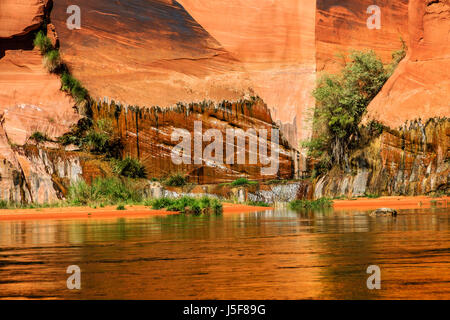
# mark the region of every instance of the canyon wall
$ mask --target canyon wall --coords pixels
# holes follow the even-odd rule
[[[254,98],[249,100],[242,100],[238,102],[224,102],[217,104],[212,102],[192,103],[188,105],[179,104],[175,107],[163,109],[159,108],[146,109],[105,103],[99,103],[93,106],[94,120],[101,119],[110,119],[116,129],[115,133],[125,147],[123,151],[124,156],[128,156],[139,159],[145,166],[148,178],[165,178],[174,173],[179,173],[187,177],[190,182],[198,184],[217,184],[232,181],[243,176],[252,180],[289,179],[294,175],[296,168],[292,156],[293,151],[282,134],[276,144],[271,129],[277,129],[274,125],[267,107],[261,99]],[[182,129],[189,134],[189,144],[190,152],[185,153],[190,157],[189,163],[176,164],[172,159],[172,152],[182,140],[172,139],[172,135],[176,129]],[[216,130],[220,135],[218,141],[216,136],[208,141],[200,142],[201,148],[198,155],[194,145],[197,132],[204,136],[211,129]],[[262,163],[261,158],[261,143],[267,144],[267,157],[274,157],[273,149],[277,148],[280,157],[276,159],[277,163]],[[228,139],[229,129],[240,130],[250,135],[240,146],[237,139]],[[213,142],[218,142],[218,148],[207,157],[207,146]],[[255,138],[264,139],[258,142],[258,149],[252,149],[249,141]],[[276,165],[276,170],[269,174],[263,174],[263,168],[267,169],[272,165]],[[245,163],[241,165],[238,161],[238,154],[245,154]],[[230,146],[234,150],[231,163],[227,150]],[[200,123],[202,127],[199,131],[194,131],[195,122]],[[252,164],[249,159],[255,155],[257,161]],[[266,130],[267,136],[261,136],[262,130]],[[200,160],[199,164],[194,162],[197,155]],[[222,155],[215,158],[221,151]]]
[[[342,59],[337,55],[347,55],[352,50],[374,50],[386,64],[390,62],[394,51],[401,49],[401,37],[407,42],[409,37],[408,28],[408,0],[382,0],[378,1],[368,0],[317,0],[316,21],[316,49],[317,71],[336,72],[342,68]],[[369,29],[366,22],[373,13],[368,13],[368,8],[373,5],[377,5],[380,9],[380,29]]]
[[[32,43],[35,33],[51,10],[51,19],[58,35],[62,57],[75,77],[86,87],[95,100],[114,100],[123,107],[118,111],[108,103],[94,106],[94,118],[107,117],[113,120],[117,131],[125,142],[125,154],[138,157],[145,163],[150,176],[160,177],[176,171],[187,173],[195,183],[226,182],[242,175],[261,180],[261,164],[250,166],[173,166],[169,153],[174,144],[169,138],[174,128],[184,128],[192,133],[192,121],[202,120],[204,130],[215,128],[223,133],[228,128],[272,128],[275,122],[282,130],[280,173],[272,178],[291,178],[307,168],[305,161],[298,162],[299,143],[311,135],[310,121],[315,102],[310,94],[321,72],[336,72],[341,62],[336,53],[348,53],[350,49],[362,50],[373,49],[386,63],[390,61],[392,52],[401,48],[400,36],[408,43],[408,55],[369,107],[366,121],[375,119],[393,128],[401,127],[406,121],[421,118],[424,125],[429,117],[449,117],[450,21],[449,0],[381,0],[375,2],[381,9],[381,29],[368,29],[366,23],[368,16],[367,9],[373,1],[307,0],[303,1],[285,0],[257,1],[253,0],[135,0],[123,1],[53,0],[2,0],[0,7],[0,198],[17,201],[49,201],[61,197],[68,182],[81,175],[89,180],[102,173],[92,165],[86,165],[82,154],[62,150],[52,151],[55,145],[45,145],[32,152],[29,146],[22,147],[33,132],[40,131],[52,138],[60,136],[79,120],[73,99],[62,91],[59,76],[47,72],[42,63],[42,57]],[[390,129],[361,152],[361,157],[354,155],[354,174],[345,173],[326,176],[316,183],[316,195],[358,194],[362,192],[408,194],[427,193],[448,183],[448,144],[448,124],[430,124],[399,130]],[[69,30],[66,25],[68,5],[78,5],[81,9],[81,29]],[[245,102],[256,95],[263,98],[246,110]],[[214,107],[203,108],[205,99],[214,101]]]
[[[56,137],[67,131],[70,125],[76,122],[79,118],[74,109],[74,102],[71,97],[60,91],[61,84],[58,76],[50,74],[43,65],[41,53],[33,46],[34,33],[43,23],[45,14],[51,9],[51,3],[43,0],[32,0],[22,1],[4,0],[0,6],[0,113],[2,117],[3,127],[8,137],[10,143],[23,145],[31,134],[36,131],[44,132],[50,137]]]
[[[366,146],[350,155],[350,167],[347,173],[336,168],[326,175],[315,181],[314,188],[314,198],[327,197],[332,198],[342,196],[353,197],[362,196],[366,194],[379,195],[414,195],[431,194],[435,192],[450,192],[450,120],[432,120],[423,123],[418,121],[409,123],[399,130],[387,129],[380,136],[373,139]]]
[[[244,65],[252,81],[252,88],[268,105],[275,121],[280,122],[284,133],[294,148],[299,148],[300,141],[307,139],[311,132],[310,117],[314,102],[311,92],[315,85],[316,54],[315,49],[315,1],[281,0],[264,1],[254,0],[231,0],[227,1],[189,0],[180,0],[180,2],[193,17],[214,37]]]
[[[409,7],[409,49],[407,57],[401,63],[394,74],[388,81],[380,93],[369,105],[367,119],[376,119],[392,127],[399,127],[407,120],[420,119],[425,120],[432,117],[450,117],[450,78],[449,74],[450,66],[450,1],[446,0],[425,1],[421,0],[410,0]]]
[[[75,104],[72,98],[60,90],[61,84],[59,77],[48,73],[44,66],[41,54],[33,45],[34,33],[42,24],[50,6],[49,1],[39,0],[28,1],[20,0],[2,0],[0,7],[0,200],[15,202],[50,202],[62,197],[62,193],[57,186],[57,179],[74,179],[80,170],[75,158],[67,159],[62,155],[50,165],[45,151],[39,150],[34,154],[27,153],[21,146],[27,143],[30,136],[33,132],[39,131],[47,134],[49,138],[55,138],[68,131],[70,126],[80,118],[73,108]]]
[[[408,195],[431,194],[435,192],[450,192],[450,122],[448,118],[450,114],[450,78],[448,72],[450,68],[450,1],[435,1],[410,0],[408,6],[409,15],[408,24],[408,53],[395,72],[369,106],[364,122],[374,119],[394,129],[385,129],[381,136],[351,155],[351,172],[343,172],[336,168],[315,182],[314,197],[359,196],[366,194],[389,195]]]
[[[178,2],[169,0],[138,0],[120,1],[61,0],[55,1],[51,16],[61,42],[61,54],[74,76],[81,81],[95,100],[106,97],[129,105],[170,107],[178,102],[188,103],[208,99],[219,101],[226,99],[236,100],[244,96],[249,90],[250,84],[243,65],[201,26],[190,15]],[[81,10],[81,29],[68,30],[66,21],[69,16],[66,11],[70,5],[78,5]]]
[[[0,7],[0,39],[10,39],[14,37],[21,36],[28,34],[30,31],[35,30],[42,24],[44,17],[46,8],[48,4],[48,0],[2,0]]]

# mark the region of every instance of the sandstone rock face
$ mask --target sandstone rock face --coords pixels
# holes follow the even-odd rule
[[[314,106],[314,101],[310,93],[315,85],[315,12],[316,4],[314,0],[299,1],[295,0],[274,0],[270,1],[248,0],[211,1],[207,0],[180,0],[180,2],[193,17],[214,37],[239,60],[243,62],[250,75],[255,92],[266,102],[271,110],[274,120],[281,122],[285,134],[293,147],[299,148],[299,142],[308,138],[311,130],[309,122],[311,110]]]
[[[0,6],[0,113],[2,117],[3,127],[10,143],[23,145],[31,134],[35,131],[41,131],[51,137],[56,137],[67,131],[68,127],[79,119],[73,108],[74,102],[70,97],[60,91],[61,84],[58,76],[49,74],[43,65],[42,57],[37,50],[33,50],[33,31],[40,27],[49,8],[48,0],[3,0]]]
[[[28,34],[30,31],[35,30],[40,26],[43,20],[46,7],[47,7],[48,0],[2,0],[0,4],[0,39],[5,39]]]
[[[252,101],[246,100],[232,103],[179,105],[174,108],[160,109],[156,108],[148,109],[127,108],[114,104],[101,103],[93,106],[94,119],[111,119],[125,148],[123,151],[125,155],[140,159],[145,166],[148,178],[164,178],[174,173],[179,173],[187,176],[190,182],[198,184],[209,184],[230,182],[240,177],[244,177],[254,180],[268,180],[278,178],[286,179],[293,176],[295,168],[292,158],[292,150],[281,135],[276,146],[279,151],[278,163],[262,163],[260,149],[251,149],[249,139],[237,149],[238,140],[227,140],[227,129],[242,129],[244,133],[251,129],[256,130],[249,136],[261,138],[261,130],[267,130],[267,157],[273,157],[272,152],[274,148],[272,134],[273,122],[267,107],[262,100],[257,99]],[[191,139],[189,145],[191,150],[189,163],[177,164],[172,159],[172,151],[181,140],[171,140],[175,129],[182,129],[189,133]],[[207,148],[215,138],[208,142],[199,140],[202,147],[199,153],[195,151],[195,139],[196,132],[205,135],[207,131],[213,129],[219,131],[222,141],[221,146],[218,150],[223,152],[219,162],[215,162],[213,158],[207,156]],[[229,163],[227,155],[227,148],[232,145],[234,149],[234,164]],[[277,166],[277,170],[269,174],[264,174],[261,168],[269,168],[272,164]],[[245,163],[238,163],[238,153],[245,154]],[[251,163],[250,154],[257,155],[257,163]],[[195,131],[195,122],[201,123],[201,130]],[[201,163],[194,163],[197,155]],[[261,141],[251,146],[261,146]],[[214,151],[211,155],[216,156]]]
[[[406,121],[420,118],[425,120],[432,117],[450,117],[450,79],[449,75],[450,65],[450,1],[446,0],[432,1],[410,0],[409,7],[409,26],[410,38],[408,55],[385,85],[380,93],[368,107],[367,119],[376,119],[392,127],[401,126]]]
[[[366,194],[389,195],[421,195],[436,192],[448,192],[450,188],[450,165],[448,161],[450,154],[450,120],[443,120],[437,121],[431,120],[424,124],[419,122],[411,123],[408,127],[404,127],[400,130],[390,130],[383,133],[364,148],[350,156],[351,172],[346,173],[338,172],[332,172],[316,181],[314,187],[314,198],[335,197],[343,195],[350,197],[362,196]]]
[[[47,0],[3,0],[0,5],[0,178],[0,199],[13,202],[49,202],[59,198],[61,193],[54,189],[53,172],[49,172],[46,161],[25,156],[17,145],[24,145],[32,133],[38,131],[47,134],[51,139],[59,136],[68,130],[69,126],[76,122],[79,118],[74,109],[74,100],[60,91],[61,83],[58,76],[49,74],[42,64],[42,57],[38,51],[33,49],[33,42],[34,32],[42,24],[48,4]]]
[[[342,60],[335,55],[340,54],[347,55],[350,50],[366,50],[371,49],[375,51],[386,63],[391,61],[392,52],[400,49],[401,45],[400,36],[406,41],[409,37],[408,30],[408,0],[384,0],[380,1],[366,0],[317,0],[316,21],[316,47],[317,69],[319,71],[335,72],[342,68]],[[372,13],[367,13],[369,7],[375,4],[380,8],[381,18],[380,29],[369,29],[367,25],[367,20],[371,17]]]
[[[120,1],[62,0],[55,2],[51,16],[60,40],[62,56],[69,66],[74,76],[81,81],[94,99],[101,99],[105,97],[131,105],[168,107],[178,102],[189,102],[211,99],[218,101],[223,99],[236,100],[245,94],[250,86],[246,73],[242,64],[226,50],[191,17],[178,2],[169,0],[140,0]],[[69,5],[78,5],[81,10],[81,29],[69,30],[65,22],[69,16],[66,12]]]
[[[68,130],[69,126],[76,122],[79,118],[74,109],[74,102],[71,97],[60,91],[61,83],[58,76],[49,74],[42,64],[42,57],[38,51],[12,50],[6,52],[5,56],[0,59],[0,111],[3,115],[4,121],[4,128],[11,143],[23,145],[31,134],[36,131],[42,132],[53,138],[61,135]]]

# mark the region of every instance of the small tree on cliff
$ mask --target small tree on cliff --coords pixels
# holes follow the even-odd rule
[[[315,137],[303,145],[309,149],[310,156],[321,160],[318,166],[319,170],[324,171],[330,168],[333,163],[342,167],[346,164],[348,152],[357,145],[360,137],[359,125],[368,105],[379,92],[391,74],[393,69],[399,63],[398,54],[394,57],[392,64],[385,66],[373,51],[361,52],[354,51],[349,55],[349,60],[345,65],[341,73],[337,75],[325,75],[320,79],[316,88],[312,93],[317,102],[314,118]]]

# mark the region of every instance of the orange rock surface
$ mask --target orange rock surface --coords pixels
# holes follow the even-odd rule
[[[373,49],[386,63],[391,61],[392,52],[400,49],[401,45],[400,36],[407,42],[408,36],[408,0],[385,0],[381,1],[365,0],[317,0],[316,21],[316,46],[317,68],[318,71],[334,72],[342,68],[342,59],[336,56],[342,54],[347,55],[350,50],[364,50]],[[367,13],[368,7],[375,4],[379,6],[381,15],[381,22],[380,29],[369,29],[367,25],[367,20],[372,14]]]
[[[299,148],[299,142],[307,138],[311,129],[309,122],[309,110],[315,105],[311,93],[315,85],[315,1],[281,0],[264,1],[256,0],[230,0],[226,1],[216,0],[181,0],[179,1],[194,18],[214,37],[239,60],[243,62],[250,75],[255,92],[267,103],[275,120],[282,122],[284,134],[295,148]]]
[[[42,64],[42,57],[38,51],[12,50],[6,52],[5,56],[0,59],[0,111],[3,115],[4,121],[3,126],[11,142],[22,146],[33,132],[38,131],[45,133],[51,137],[58,137],[68,130],[69,126],[77,121],[79,117],[73,108],[74,104],[72,98],[60,91],[61,83],[58,76],[49,74]]]
[[[376,119],[392,127],[402,126],[406,120],[420,119],[425,120],[432,117],[450,117],[450,0],[444,0],[410,0],[409,7],[409,28],[410,38],[408,55],[385,85],[380,93],[369,105],[367,119]]]
[[[42,24],[48,1],[44,0],[3,0],[0,4],[0,177],[0,199],[13,202],[20,202],[33,201],[44,202],[57,199],[59,194],[53,188],[52,174],[44,162],[48,159],[29,158],[19,152],[16,146],[25,144],[32,133],[39,131],[52,138],[59,136],[68,130],[69,126],[76,122],[79,118],[74,109],[74,100],[60,90],[61,82],[58,76],[50,74],[43,65],[43,56],[34,48],[33,41],[35,31]]]
[[[186,12],[182,6],[175,1],[150,0],[118,1],[62,0],[55,2],[51,16],[60,40],[62,56],[69,66],[74,76],[81,81],[94,99],[101,99],[105,97],[131,105],[167,107],[181,101],[185,102],[202,101],[206,99],[221,100],[225,99],[236,100],[248,92],[249,84],[245,70],[240,62],[227,51]],[[68,5],[78,5],[81,9],[81,30],[69,30],[66,25],[66,21],[69,16],[66,12]]]
[[[42,22],[44,17],[44,11],[47,5],[48,0],[2,0],[0,4],[0,39],[5,38],[11,38],[15,36],[22,36],[26,34],[30,31],[38,28]]]
[[[114,125],[124,147],[123,154],[138,159],[145,165],[148,177],[157,178],[165,178],[174,173],[181,173],[187,176],[189,181],[199,185],[229,182],[244,176],[252,180],[288,179],[293,176],[295,168],[292,158],[291,150],[280,134],[279,141],[279,158],[278,171],[267,175],[262,174],[262,168],[269,168],[270,164],[262,164],[261,158],[257,152],[258,159],[256,164],[250,164],[249,155],[252,150],[247,139],[245,150],[235,148],[234,164],[230,164],[226,157],[226,151],[229,146],[227,142],[227,129],[241,129],[245,132],[250,129],[254,129],[256,134],[260,134],[262,129],[267,130],[268,148],[268,157],[272,156],[272,143],[271,131],[273,122],[267,107],[261,99],[254,101],[245,101],[214,105],[192,104],[169,109],[142,109],[130,108],[126,109],[122,106],[110,105],[103,103],[93,106],[94,120],[109,118]],[[189,164],[182,164],[178,165],[173,162],[171,156],[172,151],[179,141],[172,141],[172,135],[175,129],[183,129],[188,131],[194,139],[194,121],[202,122],[202,134],[211,129],[219,130],[222,135],[223,154],[220,163],[216,163],[200,154],[197,155],[203,160],[201,164],[194,164],[195,151],[194,140],[191,141],[191,160]],[[246,154],[245,164],[238,164],[237,155],[238,151]],[[202,151],[211,143],[203,141]],[[238,140],[233,140],[234,148]]]

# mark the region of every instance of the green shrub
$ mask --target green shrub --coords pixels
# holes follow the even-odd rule
[[[151,204],[153,209],[158,210],[165,208],[172,205],[174,201],[173,199],[165,198],[161,198],[153,200],[152,204]]]
[[[217,199],[212,199],[211,202],[211,207],[216,214],[222,213],[223,209],[223,204]]]
[[[364,197],[373,199],[378,198],[382,197],[381,196],[377,194],[375,194],[365,193]]]
[[[142,201],[142,195],[133,181],[127,180],[122,180],[118,178],[98,178],[93,181],[92,185],[88,185],[85,181],[81,180],[72,184],[69,189],[68,198],[69,203],[76,205],[87,205],[91,203],[113,204],[120,203],[138,203]]]
[[[87,134],[83,141],[85,146],[90,152],[104,154],[106,151],[109,145],[110,137],[111,136],[104,132],[99,132],[95,130],[90,130]]]
[[[270,205],[269,204],[262,201],[249,201],[248,200],[247,205],[251,206],[262,207],[270,207]]]
[[[312,209],[325,208],[332,207],[333,203],[334,202],[330,199],[326,198],[319,198],[321,199],[313,200],[296,200],[289,203],[289,208],[293,210],[308,209]]]
[[[61,84],[62,82],[61,90],[70,93],[77,103],[81,103],[85,102],[88,98],[88,93],[86,89],[82,86],[80,82],[67,72],[63,72],[61,76]]]
[[[231,186],[235,187],[240,186],[245,186],[253,184],[257,184],[259,182],[251,181],[247,180],[249,179],[243,178],[239,178],[231,182]]]
[[[386,67],[373,51],[361,52],[355,51],[351,53],[348,61],[339,75],[324,74],[320,79],[316,88],[313,93],[317,103],[314,116],[314,137],[310,141],[304,142],[303,146],[307,148],[311,157],[325,160],[317,171],[320,174],[331,167],[331,163],[343,167],[347,162],[349,151],[359,147],[362,142],[359,125],[368,105],[379,92],[405,54],[405,48],[393,54],[393,62]]]
[[[59,51],[55,50],[51,50],[45,55],[44,59],[44,63],[48,71],[52,73],[56,72],[60,67],[61,65],[61,61]]]
[[[89,152],[97,154],[103,154],[109,157],[118,158],[123,150],[123,146],[122,142],[120,138],[115,136],[114,131],[111,120],[107,119],[100,119],[87,131],[81,141],[82,146]]]
[[[169,211],[173,211],[177,212],[184,213],[188,210],[192,213],[197,214],[201,214],[205,210],[211,209],[215,213],[221,213],[223,209],[222,203],[217,199],[212,199],[206,196],[199,199],[194,198],[185,196],[178,199],[174,199],[164,198],[157,199],[152,202],[152,208],[156,210],[165,209]]]
[[[41,52],[43,55],[53,49],[53,46],[50,39],[46,36],[42,30],[36,34],[34,41],[34,45],[39,48]]]
[[[139,160],[134,158],[126,157],[125,159],[121,160],[117,160],[113,161],[114,172],[120,175],[131,178],[146,178],[146,170]]]
[[[121,211],[126,210],[125,206],[122,204],[121,204],[117,206],[116,210],[117,210]]]
[[[185,177],[182,175],[177,173],[170,176],[166,179],[164,180],[164,184],[167,186],[177,187],[181,187],[185,185],[186,185],[187,182]]]
[[[8,202],[4,200],[0,200],[0,209],[8,209],[9,205],[9,204]]]
[[[44,142],[52,140],[46,135],[46,134],[39,131],[35,131],[30,135],[29,140],[31,140],[38,144]]]

